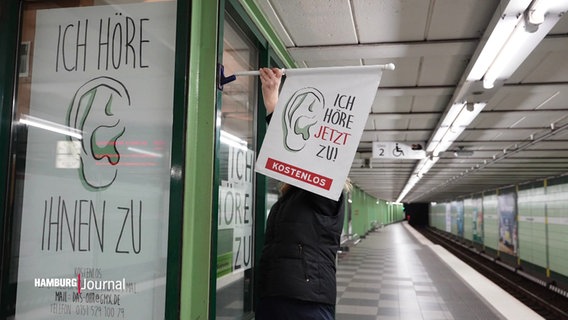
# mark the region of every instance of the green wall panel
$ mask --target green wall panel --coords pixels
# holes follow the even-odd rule
[[[499,217],[498,208],[497,195],[488,195],[483,198],[484,229],[484,246],[497,250],[499,241]]]
[[[377,211],[378,209],[378,220],[380,224],[385,225],[387,224],[387,218],[386,220],[387,214],[388,206],[385,200],[378,200]]]
[[[518,210],[519,228],[518,232],[519,242],[519,256],[521,259],[534,264],[545,267],[547,266],[546,241],[546,214],[545,191],[544,187],[521,190],[518,191]]]
[[[213,176],[215,129],[216,73],[218,10],[218,1],[193,0],[191,10],[192,14],[190,44],[189,101],[187,114],[186,153],[184,192],[183,251],[181,283],[181,302],[180,319],[208,319],[210,274],[211,233],[212,229],[211,220],[213,198],[212,187]]]
[[[397,205],[389,203],[383,200],[378,199],[366,193],[354,185],[351,195],[352,203],[351,202],[352,214],[352,232],[362,236],[366,235],[370,231],[371,231],[375,224],[381,224],[386,225],[395,222],[403,220],[404,214],[402,205]],[[348,230],[348,218],[346,214],[346,221],[344,225],[344,230],[346,234]]]
[[[354,188],[352,194],[352,229],[353,233],[360,235],[364,235],[364,222],[366,218],[365,213],[363,209],[363,193],[359,188]]]
[[[562,274],[568,275],[568,255],[567,240],[568,234],[567,229],[565,225],[548,225],[549,235],[549,243],[550,265],[550,269]]]
[[[560,185],[556,185],[548,186],[546,191],[548,222],[548,229],[550,261],[550,269],[562,274],[568,275],[568,184],[562,184]]]
[[[429,218],[430,222],[430,226],[437,228],[439,230],[445,231],[446,208],[445,203],[440,203],[436,204],[432,204],[430,207],[430,214]]]
[[[395,218],[394,216],[395,221],[400,221],[405,219],[405,215],[403,205],[399,204],[393,206],[395,206]]]
[[[464,239],[470,240],[473,241],[473,215],[474,207],[473,200],[471,199],[464,199]]]
[[[568,180],[565,176],[521,185],[516,188],[518,228],[518,258],[517,263],[525,263],[539,267],[546,271],[546,277],[552,277],[557,274],[568,278]],[[500,190],[487,192],[483,195],[474,195],[470,198],[464,200],[464,238],[481,243],[486,247],[498,251],[499,245],[499,218],[498,201]],[[454,204],[458,201],[443,203],[431,204],[429,222],[432,227],[455,234],[457,230],[457,211]],[[475,221],[476,209],[483,214],[482,219]],[[507,190],[512,190],[511,186]]]

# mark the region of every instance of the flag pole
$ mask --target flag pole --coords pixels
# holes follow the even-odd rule
[[[236,76],[259,76],[260,72],[258,70],[254,70],[252,71],[238,71],[233,74]],[[384,70],[395,70],[395,65],[392,63],[382,65],[378,65],[379,69]],[[287,73],[285,68],[281,69],[283,74]],[[350,68],[348,67],[339,67],[342,68]]]
[[[341,71],[358,68],[377,68],[381,70],[395,70],[395,65],[392,63],[381,65],[354,66],[331,67],[313,68],[301,68],[293,69],[285,70],[287,69],[281,69],[283,74],[286,74],[287,70],[291,75],[291,73],[297,73],[297,74],[309,72],[316,72],[322,70],[330,70]],[[217,88],[222,91],[224,85],[231,82],[235,80],[237,76],[259,76],[260,74],[259,70],[245,71],[239,71],[229,76],[225,76],[224,71],[224,66],[218,62],[217,67]]]
[[[238,71],[233,74],[236,76],[259,76],[260,74],[261,73],[257,70],[255,71]],[[283,74],[285,74],[285,68],[281,69]]]

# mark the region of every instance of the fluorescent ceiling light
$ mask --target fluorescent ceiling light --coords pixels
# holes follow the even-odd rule
[[[22,114],[20,118],[19,123],[38,128],[61,134],[73,137],[80,140],[82,139],[82,133],[80,130],[66,126],[53,122],[25,114]]]
[[[423,159],[425,160],[419,170],[417,174],[420,178],[421,177],[428,172],[439,159],[439,157],[432,157],[431,159],[429,158]]]
[[[427,151],[432,152],[433,156],[437,157],[442,152],[446,151],[452,144],[474,120],[485,107],[486,103],[461,103],[452,105],[441,124],[449,127],[440,127],[435,134],[434,137],[428,146]]]
[[[457,157],[467,157],[472,156],[474,152],[470,150],[467,150],[459,149],[454,151],[454,156]]]
[[[534,37],[534,34],[527,31],[527,25],[525,19],[521,19],[499,52],[483,77],[483,87],[487,89],[493,88],[494,84],[497,79],[505,79],[509,77],[527,57],[546,34],[541,37]],[[524,46],[529,47],[525,49],[519,49]]]
[[[465,127],[469,126],[478,115],[482,111],[487,104],[483,102],[481,103],[468,103],[464,106],[452,124],[452,126],[456,126]]]
[[[523,18],[516,15],[509,15],[501,18],[493,30],[482,51],[476,60],[474,65],[467,78],[468,81],[476,81],[481,79],[497,56],[500,50],[519,21],[519,20]]]
[[[528,56],[544,38],[568,9],[568,0],[542,1],[538,0],[534,0],[528,9],[521,15],[519,20],[515,26],[508,34],[505,42],[501,45],[492,43],[491,47],[486,45],[480,56],[481,57],[485,51],[498,52],[493,61],[487,69],[483,78],[483,84],[484,88],[489,89],[493,88],[495,81],[508,79]],[[479,74],[483,68],[480,67],[472,76],[471,72],[469,79],[479,80]],[[508,23],[500,21],[494,30],[498,31],[500,24],[507,25],[502,28],[504,32],[509,29]],[[502,39],[503,35],[498,37]]]
[[[449,127],[439,127],[433,137],[426,149],[427,152],[430,153],[434,150],[437,145],[437,144],[441,142],[444,136],[449,129]]]
[[[467,77],[467,81],[477,81],[483,79],[483,85],[486,89],[493,88],[495,81],[508,79],[555,25],[563,14],[568,10],[568,0],[509,0],[504,11],[499,13],[498,21],[488,37],[471,70]],[[442,152],[446,151],[463,131],[475,119],[485,106],[485,103],[468,104],[458,103],[451,106],[434,135],[426,149],[432,155],[436,157]],[[431,167],[426,166],[426,162],[419,162],[417,166],[418,171],[411,176],[396,202],[401,201],[420,179]]]
[[[444,118],[441,125],[447,127],[451,126],[462,111],[465,104],[464,102],[460,102],[452,105],[447,113]]]
[[[428,152],[433,152],[439,143],[443,141],[449,130],[456,130],[452,128],[457,117],[458,118],[464,109],[465,103],[460,101],[460,103],[456,103],[451,106],[450,109],[446,114],[443,119],[440,126],[436,131],[430,143],[425,150]]]
[[[432,157],[423,159],[416,165],[416,169],[413,174],[409,179],[405,187],[399,196],[397,202],[400,202],[406,195],[418,182],[433,166],[439,159],[439,154],[447,150],[480,113],[486,105],[486,103],[478,103],[461,102],[452,105],[444,117],[440,126],[436,131],[426,149]]]
[[[401,193],[396,201],[397,203],[401,203],[402,200],[406,195],[416,184],[420,179],[417,175],[412,175],[408,181],[405,187]]]
[[[534,0],[527,12],[527,19],[529,23],[535,25],[539,25],[543,23],[545,19],[545,15],[548,9],[549,9],[549,5],[550,1],[548,1]]]
[[[463,128],[461,129],[457,129],[460,131],[456,131],[453,133],[444,137],[444,138],[441,142],[437,144],[432,153],[434,157],[438,157],[441,152],[445,152],[454,142],[459,135],[463,132]]]
[[[544,23],[548,18],[559,19],[568,9],[568,0],[533,0],[529,8],[526,13],[529,23],[538,25]]]
[[[481,80],[489,67],[495,59],[499,52],[517,24],[523,17],[523,12],[525,12],[531,3],[532,0],[508,0],[505,8],[503,8],[501,12],[496,13],[496,17],[493,18],[498,20],[494,25],[489,34],[484,35],[484,39],[487,39],[483,45],[482,50],[477,57],[473,66],[467,78],[468,81],[476,81]]]

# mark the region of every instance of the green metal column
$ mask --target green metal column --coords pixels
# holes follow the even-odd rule
[[[6,212],[7,200],[7,183],[9,176],[9,171],[8,167],[9,159],[9,149],[11,138],[11,129],[12,111],[14,95],[14,90],[17,60],[19,13],[19,1],[15,0],[5,0],[0,3],[0,42],[2,45],[0,52],[0,182],[0,226],[3,230],[3,223]]]
[[[182,252],[181,299],[180,319],[208,319],[209,300],[211,236],[211,223],[213,192],[214,149],[215,133],[216,69],[218,14],[219,2],[209,0],[193,0],[192,5],[189,86],[190,84],[187,117],[185,178],[184,185],[184,210]]]
[[[0,2],[0,41],[1,45],[0,54],[0,271],[0,287],[1,285],[0,297],[1,305],[0,318],[4,318],[6,310],[4,306],[11,305],[15,298],[8,287],[9,269],[9,261],[5,260],[9,255],[9,239],[11,235],[10,229],[9,216],[10,198],[8,194],[8,183],[12,171],[9,167],[10,153],[12,112],[14,97],[15,82],[17,71],[17,51],[19,46],[18,39],[18,35],[20,11],[20,1],[16,0],[4,0]]]
[[[254,261],[255,271],[254,275],[257,274],[258,267],[265,239],[266,209],[267,177],[263,175],[256,173],[256,190],[254,234],[255,235],[254,240]],[[266,132],[267,126],[265,121],[266,113],[262,94],[262,90],[258,90],[257,129],[257,155],[260,150]],[[262,67],[269,67],[271,63],[270,56],[268,50],[261,50],[260,53],[259,62]],[[253,308],[256,310],[257,293],[255,290],[254,297]],[[254,277],[253,281],[257,281],[255,276]]]
[[[177,19],[174,86],[174,100],[172,136],[172,150],[170,190],[170,204],[168,228],[168,255],[166,293],[165,319],[180,319],[181,272],[181,251],[183,227],[183,214],[184,176],[181,174],[185,158],[185,122],[187,115],[187,111],[189,83],[187,76],[189,70],[190,50],[190,40],[191,0],[177,0]]]

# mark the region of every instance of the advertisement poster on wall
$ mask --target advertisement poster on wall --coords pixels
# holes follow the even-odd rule
[[[453,201],[452,204],[453,210],[451,211],[455,212],[456,216],[456,224],[457,232],[456,234],[461,237],[465,236],[464,235],[464,202],[462,201]]]
[[[452,232],[452,206],[450,202],[449,202],[445,204],[445,231],[448,232]]]
[[[499,251],[512,255],[517,255],[518,239],[517,234],[518,230],[517,217],[517,198],[515,192],[509,192],[498,195],[499,226]]]
[[[483,215],[482,198],[473,198],[472,201],[472,220],[473,241],[477,243],[483,244],[484,233],[483,224]]]
[[[118,5],[40,10],[36,11],[36,22],[30,73],[32,77],[29,113],[21,115],[20,123],[27,126],[27,143],[21,213],[21,225],[17,279],[16,319],[156,319],[164,317],[167,251],[170,173],[170,151],[172,131],[174,62],[176,15],[175,2]]]

